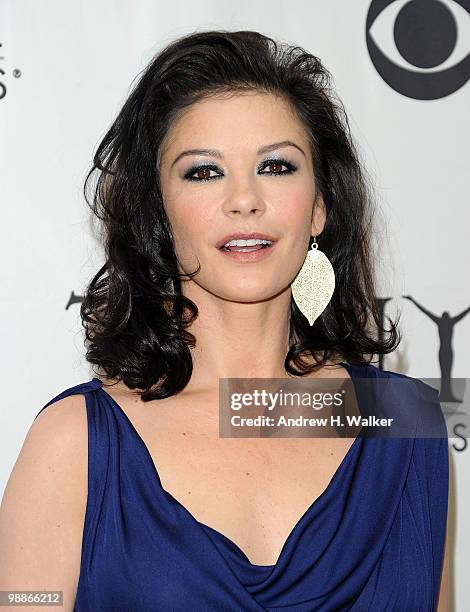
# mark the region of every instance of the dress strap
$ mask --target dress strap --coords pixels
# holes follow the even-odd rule
[[[58,394],[45,404],[37,414],[34,419],[47,407],[52,404],[68,396],[78,394],[87,394],[96,390],[102,385],[98,378],[94,378],[90,381],[81,383],[74,386],[66,389]]]
[[[66,389],[51,399],[39,412],[35,418],[48,406],[64,398],[72,395],[81,394],[85,396],[87,423],[88,457],[87,464],[87,483],[88,487],[82,546],[80,579],[78,587],[82,592],[88,592],[89,587],[87,583],[90,575],[90,566],[96,544],[100,515],[105,499],[105,493],[108,487],[113,492],[118,472],[119,460],[119,425],[112,412],[107,409],[99,390],[102,384],[99,379],[95,378],[89,381],[81,383]]]

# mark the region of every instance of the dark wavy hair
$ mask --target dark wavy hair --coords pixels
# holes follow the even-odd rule
[[[311,145],[314,174],[326,208],[326,224],[317,241],[332,263],[336,278],[336,287],[331,301],[312,327],[291,299],[289,348],[284,364],[287,374],[302,377],[321,367],[332,357],[341,357],[352,364],[370,363],[373,355],[392,352],[401,340],[396,322],[390,321],[390,330],[383,327],[374,287],[371,190],[352,138],[344,106],[331,89],[331,75],[318,58],[298,46],[278,42],[256,31],[197,31],[172,42],[155,56],[142,73],[112,125],[98,146],[84,184],[85,200],[101,223],[101,236],[106,262],[87,285],[80,312],[85,331],[86,361],[98,365],[104,378],[122,380],[130,389],[139,389],[143,401],[168,397],[184,389],[193,374],[190,347],[195,347],[196,339],[187,329],[198,314],[197,305],[181,293],[181,277],[197,274],[179,275],[172,230],[164,209],[158,169],[162,143],[170,127],[183,109],[209,96],[249,91],[275,94],[290,103],[304,127]],[[89,198],[88,193],[92,176],[99,173]],[[304,361],[305,355],[311,355],[314,360]]]

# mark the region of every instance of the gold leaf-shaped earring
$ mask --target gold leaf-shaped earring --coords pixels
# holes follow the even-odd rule
[[[311,248],[307,253],[305,260],[298,274],[291,285],[293,298],[298,308],[307,319],[310,327],[324,310],[328,304],[333,294],[335,286],[335,277],[334,270],[330,261],[324,252],[319,250],[314,235]]]

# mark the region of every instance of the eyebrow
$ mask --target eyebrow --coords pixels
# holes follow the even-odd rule
[[[193,155],[205,155],[215,157],[219,159],[223,159],[221,152],[216,149],[192,149],[181,152],[176,158],[173,162],[171,168],[182,158],[186,156]],[[264,146],[257,150],[257,154],[259,155],[273,151],[283,147],[292,146],[296,148],[305,156],[305,153],[302,148],[295,143],[289,140],[283,141]]]

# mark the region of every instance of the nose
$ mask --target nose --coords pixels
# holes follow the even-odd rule
[[[264,200],[257,194],[256,190],[246,184],[245,186],[235,191],[232,190],[231,194],[227,198],[223,207],[224,213],[230,216],[238,215],[247,216],[254,214],[260,216],[264,213],[266,206]]]

